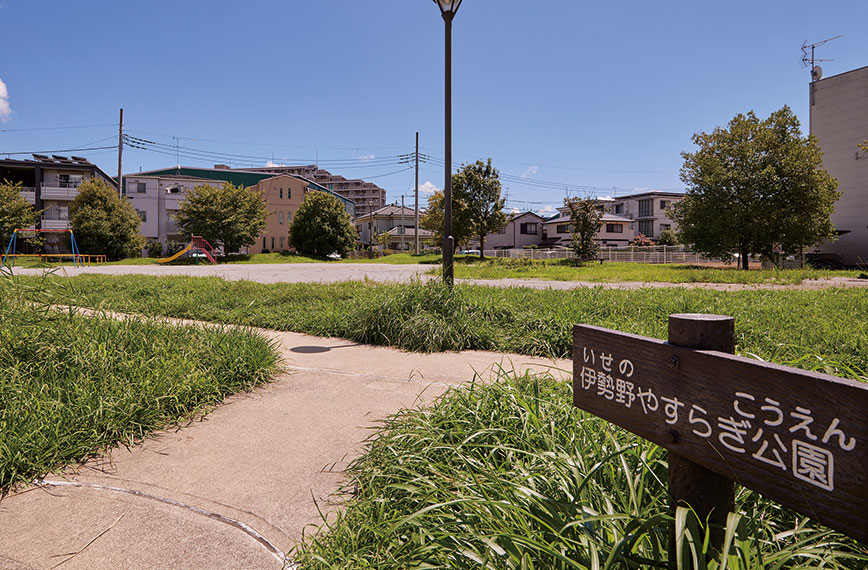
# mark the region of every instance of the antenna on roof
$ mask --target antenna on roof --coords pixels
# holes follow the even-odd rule
[[[815,49],[833,40],[843,37],[843,35],[839,35],[809,45],[806,40],[801,47],[802,55],[801,61],[804,67],[810,67],[812,75],[812,81],[816,81],[820,79],[822,75],[822,69],[815,63],[829,61],[835,61],[832,59],[819,59],[815,57]],[[810,55],[807,53],[810,48]]]

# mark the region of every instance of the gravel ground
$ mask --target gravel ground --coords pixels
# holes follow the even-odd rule
[[[153,276],[185,275],[190,276],[214,276],[229,280],[247,280],[262,283],[330,283],[351,280],[397,283],[406,283],[418,279],[422,281],[433,279],[436,275],[424,275],[433,265],[411,265],[335,263],[313,263],[309,264],[246,264],[169,266],[153,265],[111,265],[76,268],[65,267],[54,270],[56,275],[73,276],[84,274],[123,275],[137,274]],[[537,289],[556,289],[561,290],[586,287],[600,287],[609,289],[664,288],[670,287],[699,288],[731,291],[750,289],[820,289],[836,287],[868,287],[868,280],[837,277],[828,279],[808,281],[800,285],[704,283],[630,282],[603,283],[575,281],[557,281],[533,279],[461,280],[457,282],[499,287],[525,287]],[[14,270],[20,275],[41,275],[46,269],[31,268]]]

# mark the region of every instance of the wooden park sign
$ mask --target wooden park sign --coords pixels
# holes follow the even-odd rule
[[[674,501],[705,502],[707,511],[696,509],[701,516],[716,508],[718,522],[725,520],[733,480],[860,541],[868,543],[868,384],[731,355],[734,345],[733,318],[712,315],[670,315],[668,342],[586,325],[574,326],[574,405],[666,448],[670,453],[670,491]]]

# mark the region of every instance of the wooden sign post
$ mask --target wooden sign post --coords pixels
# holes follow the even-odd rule
[[[721,524],[732,507],[732,480],[863,542],[868,542],[868,384],[735,356],[732,318],[710,315],[671,315],[668,342],[582,324],[574,326],[574,405],[665,447],[670,453],[670,492],[673,503],[687,502],[703,517],[711,512],[711,523]]]

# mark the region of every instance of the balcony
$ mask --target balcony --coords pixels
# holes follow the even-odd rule
[[[56,219],[46,218],[44,215],[41,219],[41,228],[51,230],[61,230],[70,229],[69,221],[65,219]]]
[[[20,190],[21,195],[30,205],[35,205],[35,187],[21,187]]]
[[[50,180],[42,183],[41,190],[41,198],[44,200],[73,200],[77,195],[80,182],[74,181]]]

